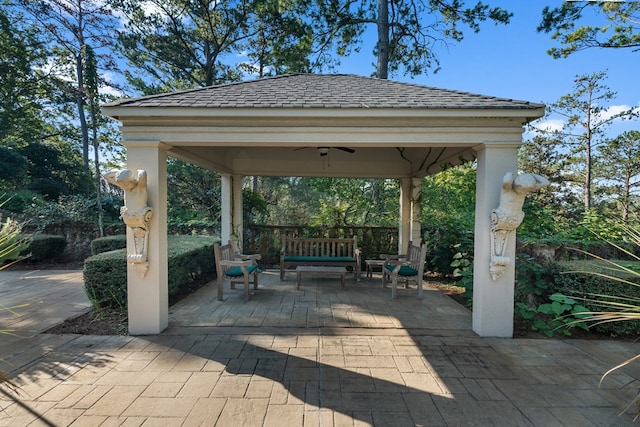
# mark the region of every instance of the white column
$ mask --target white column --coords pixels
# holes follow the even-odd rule
[[[498,207],[502,185],[503,176],[508,172],[517,173],[517,155],[518,145],[491,145],[487,144],[478,150],[475,218],[473,308],[472,323],[473,330],[481,336],[502,337],[512,337],[513,331],[515,271],[515,233],[509,238],[507,255],[512,261],[507,267],[502,277],[495,281],[491,277],[489,272],[491,252],[490,221],[491,211]]]
[[[125,144],[127,148],[127,168],[133,170],[145,169],[147,173],[148,204],[153,210],[151,220],[148,231],[149,235],[147,252],[148,256],[148,269],[145,275],[141,278],[134,264],[128,263],[127,274],[128,310],[128,327],[130,335],[158,334],[168,327],[168,276],[167,221],[167,162],[166,147],[161,143],[141,143],[129,142]],[[127,253],[135,253],[132,231],[127,226]]]
[[[399,225],[398,253],[405,253],[408,247],[408,243],[411,239],[411,179],[407,178],[402,178],[400,181],[400,202]]]
[[[411,183],[411,240],[414,245],[419,245],[422,240],[421,226],[422,206],[422,178],[411,178]]]
[[[243,210],[242,187],[242,175],[233,174],[232,177],[233,205],[232,230],[232,243],[234,248],[238,253],[242,253],[243,241]]]
[[[223,245],[232,240],[232,180],[231,175],[225,174],[221,174],[221,242]]]

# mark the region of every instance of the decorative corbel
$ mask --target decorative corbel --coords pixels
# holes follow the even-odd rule
[[[110,183],[123,189],[125,193],[125,204],[120,210],[121,216],[124,222],[132,232],[134,240],[134,244],[133,253],[128,253],[127,258],[128,262],[134,265],[140,277],[144,277],[148,269],[148,251],[149,225],[152,217],[153,209],[147,205],[148,194],[147,191],[147,176],[145,170],[140,170],[134,171],[127,169],[125,170],[117,170],[106,173],[103,177]]]
[[[494,209],[491,214],[491,255],[489,272],[494,281],[501,278],[511,260],[506,254],[508,240],[518,226],[522,223],[524,216],[522,209],[525,196],[529,193],[549,185],[548,178],[535,174],[523,174],[519,175],[508,172],[503,178],[502,188],[499,207]]]

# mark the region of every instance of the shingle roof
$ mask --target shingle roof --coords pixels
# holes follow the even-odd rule
[[[131,107],[164,107],[215,108],[342,108],[346,109],[379,108],[459,109],[536,109],[543,106],[535,103],[468,93],[431,87],[353,75],[335,74],[290,74],[254,80],[219,85],[171,93],[116,101],[106,106]]]

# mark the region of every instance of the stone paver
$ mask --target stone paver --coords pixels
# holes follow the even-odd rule
[[[304,290],[294,291],[295,277],[281,282],[267,272],[257,293],[246,304],[239,293],[225,292],[225,302],[215,301],[215,286],[210,285],[171,309],[171,328],[157,336],[123,337],[59,336],[37,334],[8,342],[1,336],[0,355],[16,363],[10,369],[21,394],[0,395],[0,426],[284,426],[462,426],[633,426],[631,414],[619,415],[634,396],[640,376],[634,365],[608,376],[599,388],[601,373],[638,351],[638,344],[616,341],[546,340],[481,338],[470,332],[470,313],[436,291],[428,290],[422,302],[401,291],[399,300],[390,300],[390,290],[381,290],[376,277],[340,288],[339,280],[314,286],[312,277],[305,281]],[[54,292],[47,297],[52,310],[75,312],[77,306],[66,302],[80,297],[65,292],[59,301]],[[65,273],[59,276],[66,287],[82,292],[81,276]],[[298,314],[302,308],[322,307],[306,325]],[[32,277],[43,286],[52,286],[40,273]],[[50,320],[34,319],[44,329]],[[1,295],[10,295],[10,287],[1,287]],[[394,318],[399,326],[378,320]],[[0,274],[0,283],[15,279]],[[46,311],[35,312],[31,316],[47,316]],[[14,294],[11,304],[21,302]],[[370,315],[352,315],[369,310]]]

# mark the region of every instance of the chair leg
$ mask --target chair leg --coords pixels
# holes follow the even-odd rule
[[[244,300],[245,302],[249,300],[249,276],[248,274],[244,276]]]
[[[224,278],[220,275],[218,275],[217,286],[217,297],[218,301],[222,301],[223,299],[223,290]]]
[[[392,299],[396,299],[397,297],[397,276],[393,276],[395,277],[392,277]]]
[[[257,290],[258,288],[258,272],[256,268],[256,271],[254,273],[254,290]]]
[[[418,294],[417,298],[419,299],[423,299],[423,282],[422,278],[418,278],[417,282],[418,290]]]

